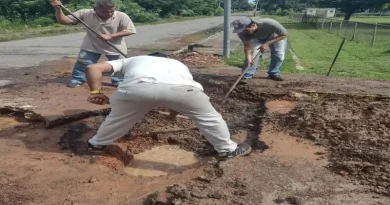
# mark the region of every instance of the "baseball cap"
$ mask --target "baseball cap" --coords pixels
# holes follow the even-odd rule
[[[246,18],[239,19],[232,22],[232,24],[234,28],[233,33],[240,33],[244,31],[247,26],[251,24],[252,20],[250,18],[246,17]]]

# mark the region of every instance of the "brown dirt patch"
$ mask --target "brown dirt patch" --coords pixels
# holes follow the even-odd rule
[[[272,113],[276,112],[277,113],[285,114],[289,113],[292,109],[294,109],[296,103],[291,101],[276,100],[274,101],[268,101],[265,105],[267,109],[268,112]]]
[[[207,159],[215,154],[210,144],[195,130],[167,133],[166,131],[190,128],[194,126],[192,122],[184,119],[170,120],[165,116],[151,112],[142,119],[128,134],[113,145],[102,156],[92,156],[86,153],[85,141],[92,137],[105,116],[95,116],[46,130],[41,123],[28,123],[24,125],[0,131],[0,204],[138,204],[213,204],[217,205],[236,204],[372,204],[390,204],[389,198],[382,196],[388,194],[389,162],[388,122],[389,104],[385,99],[297,92],[304,90],[320,88],[311,77],[306,81],[294,75],[286,82],[276,82],[260,78],[255,79],[247,85],[237,87],[222,106],[219,101],[239,74],[239,69],[226,69],[194,69],[194,78],[203,85],[212,102],[227,122],[234,140],[250,143],[255,148],[251,155],[223,162],[211,160],[181,169],[167,171],[166,176],[154,177],[137,177],[126,174],[125,167],[131,165],[136,155],[160,146],[174,145]],[[330,84],[328,91],[348,92],[366,83],[367,88],[360,93],[375,94],[387,92],[387,82],[366,81],[330,79],[316,81],[326,85]],[[30,92],[37,78],[28,74],[26,84],[12,85],[6,89],[14,89],[16,93],[30,86]],[[5,114],[0,117],[13,118],[22,121],[26,115],[22,112],[20,117]],[[150,170],[175,165],[167,162],[153,166]],[[348,89],[343,85],[334,82],[350,82]],[[31,98],[42,95],[38,91]],[[326,169],[327,158],[331,169]],[[56,98],[56,102],[62,100],[61,96]],[[142,164],[139,160],[134,166]],[[82,93],[82,86],[78,92]]]

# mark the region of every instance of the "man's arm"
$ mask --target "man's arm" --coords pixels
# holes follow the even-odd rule
[[[266,44],[271,45],[274,43],[275,43],[284,39],[287,38],[288,34],[287,32],[286,32],[282,34],[277,36],[277,37],[267,42]]]
[[[127,15],[123,17],[119,26],[119,32],[111,34],[102,34],[101,37],[104,40],[109,40],[117,38],[122,37],[128,36],[136,33],[136,30],[134,25],[130,18]]]
[[[100,62],[102,63],[93,64],[86,67],[86,76],[87,80],[91,93],[87,100],[92,103],[101,105],[108,104],[109,104],[109,99],[106,95],[102,93],[101,88],[103,73],[112,72],[113,72],[113,68],[112,65],[106,62]]]
[[[132,31],[126,30],[121,31],[116,33],[111,34],[112,37],[115,38],[128,36],[134,34]]]
[[[286,29],[277,21],[275,20],[271,20],[270,23],[271,29],[272,27],[275,32],[274,33],[278,35],[278,36],[273,39],[269,41],[268,41],[259,48],[261,52],[263,52],[267,50],[269,50],[269,46],[286,38],[287,38],[288,34]]]
[[[109,73],[113,72],[113,68],[112,65],[106,62],[100,62],[102,63],[91,64],[93,65],[88,65],[86,68],[86,76],[89,87],[91,91],[100,91],[101,89],[101,85],[103,74],[104,73]]]
[[[101,34],[100,37],[104,40],[111,40],[115,38],[123,37],[128,36],[134,34],[134,33],[128,30],[124,30],[116,33],[110,34]]]
[[[56,18],[58,23],[64,25],[70,24],[72,23],[64,14],[61,8],[62,3],[61,2],[60,0],[51,0],[51,5],[55,8],[55,12]]]
[[[243,41],[244,47],[244,51],[246,58],[246,60],[249,66],[251,64],[253,56],[253,49],[252,44],[250,40],[245,40],[247,41]]]

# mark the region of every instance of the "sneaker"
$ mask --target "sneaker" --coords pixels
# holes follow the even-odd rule
[[[113,82],[111,83],[113,87],[118,87],[119,86],[119,82]]]
[[[284,79],[279,75],[275,75],[273,76],[268,76],[269,79],[277,81],[284,81]]]
[[[102,153],[107,146],[95,145],[90,144],[92,143],[87,142],[88,148],[88,150],[89,152],[99,154],[97,153]]]
[[[68,87],[73,88],[77,87],[83,84],[84,83],[75,80],[71,80],[68,84]]]
[[[247,144],[243,143],[244,144],[239,144],[236,149],[236,150],[232,152],[220,153],[217,158],[220,160],[225,160],[236,157],[248,155],[252,150],[251,146]]]

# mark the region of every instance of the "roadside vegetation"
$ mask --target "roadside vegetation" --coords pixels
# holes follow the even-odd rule
[[[19,0],[12,1],[6,0],[0,2],[0,41],[7,41],[49,35],[62,34],[81,31],[85,28],[81,26],[66,26],[58,25],[55,20],[54,11],[49,0],[33,0],[29,1]],[[149,24],[155,24],[182,21],[206,17],[223,15],[223,0],[188,0],[179,2],[176,0],[116,0],[117,10],[127,13],[135,23],[136,25]],[[94,4],[95,0],[63,0],[63,5],[72,11],[87,8],[92,8]],[[232,8],[236,11],[251,10],[251,5],[245,0],[232,0]]]

